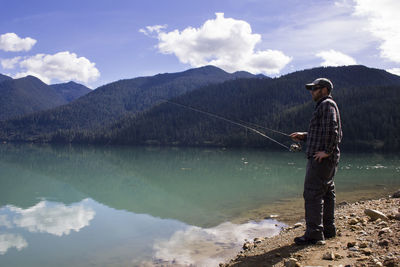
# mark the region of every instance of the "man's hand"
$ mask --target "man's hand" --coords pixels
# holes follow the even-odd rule
[[[295,132],[289,135],[292,139],[292,140],[297,142],[301,141],[305,139],[306,133],[304,132]]]
[[[331,155],[329,154],[328,154],[323,151],[319,151],[315,153],[313,157],[314,157],[314,160],[316,160],[320,163],[321,163],[323,159],[328,157]]]

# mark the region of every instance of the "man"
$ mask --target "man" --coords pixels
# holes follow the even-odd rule
[[[308,132],[295,132],[290,135],[294,141],[307,141],[306,152],[308,160],[306,171],[304,186],[304,191],[306,230],[303,236],[294,238],[295,243],[299,245],[315,244],[325,238],[331,238],[336,236],[336,230],[334,222],[335,190],[334,179],[340,155],[339,147],[338,146],[342,139],[341,122],[338,108],[331,95],[333,84],[329,79],[323,78],[319,78],[314,81],[306,85],[306,89],[310,91],[312,98],[316,103],[315,109],[309,125]]]

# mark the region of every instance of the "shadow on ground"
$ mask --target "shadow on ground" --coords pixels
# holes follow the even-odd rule
[[[293,243],[293,244],[280,247],[260,255],[248,256],[241,258],[237,258],[234,263],[229,266],[241,267],[245,267],[252,266],[256,267],[263,266],[271,266],[278,263],[282,261],[286,258],[288,258],[294,253],[304,248],[306,246],[300,246]]]

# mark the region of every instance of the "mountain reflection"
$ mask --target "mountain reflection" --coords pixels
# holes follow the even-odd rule
[[[294,159],[291,153],[279,153],[260,151],[249,151],[214,149],[126,147],[55,146],[41,145],[11,145],[0,145],[0,168],[4,171],[0,178],[7,184],[7,188],[0,188],[0,205],[11,204],[21,207],[31,207],[38,197],[55,200],[64,203],[73,203],[85,198],[90,198],[109,207],[121,210],[126,210],[138,214],[149,214],[156,217],[177,219],[188,224],[204,227],[212,227],[229,220],[250,209],[279,197],[292,196],[302,184],[298,177],[302,171],[295,162],[303,158],[299,155]]]

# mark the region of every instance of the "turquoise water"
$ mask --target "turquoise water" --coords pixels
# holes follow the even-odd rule
[[[251,221],[241,225],[230,222],[248,210],[285,198],[301,197],[306,162],[303,153],[278,152],[244,149],[167,148],[22,145],[2,144],[0,148],[0,266],[151,266],[166,263],[181,265],[212,266],[236,254],[245,239],[276,234],[283,224],[273,220]],[[400,155],[364,154],[344,154],[336,180],[338,191],[351,191],[377,187],[396,188],[400,186]]]

